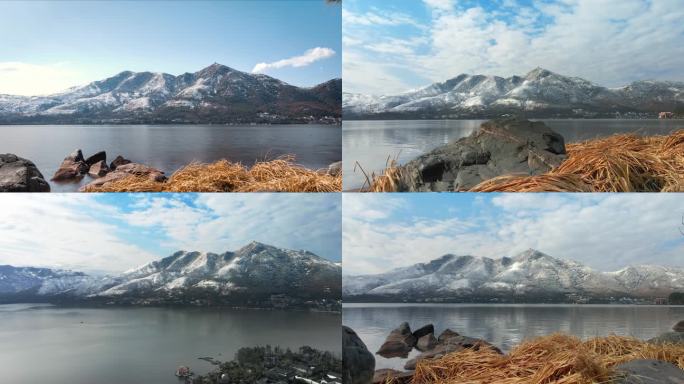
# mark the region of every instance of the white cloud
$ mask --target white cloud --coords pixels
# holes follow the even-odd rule
[[[109,272],[120,271],[152,260],[159,257],[130,243],[118,234],[119,228],[113,224],[96,220],[92,216],[108,217],[117,212],[109,207],[98,204],[90,197],[73,194],[53,194],[49,195],[31,194],[4,194],[0,200],[0,263],[21,266],[55,267],[67,269]]]
[[[628,265],[653,264],[684,266],[684,238],[679,231],[684,207],[679,196],[664,194],[577,194],[569,195],[547,194],[504,194],[493,197],[489,205],[478,209],[480,213],[475,217],[461,217],[457,210],[448,210],[451,217],[438,219],[430,218],[434,213],[424,213],[415,208],[406,209],[387,220],[388,216],[362,215],[363,212],[382,211],[384,204],[379,199],[367,200],[367,194],[346,195],[344,201],[343,228],[344,269],[346,274],[378,273],[393,268],[431,260],[447,253],[493,257],[512,256],[528,248],[535,248],[556,257],[580,261],[599,270],[616,270]],[[396,205],[410,208],[413,198],[401,197],[402,202],[392,202]]]
[[[362,14],[356,13],[343,9],[342,16],[344,25],[379,26],[415,25],[416,21],[411,17],[402,13],[390,12],[384,12],[370,11]]]
[[[147,206],[122,216],[130,225],[153,228],[161,227],[168,238],[167,246],[176,249],[223,252],[239,248],[254,240],[286,248],[309,250],[324,258],[339,259],[341,251],[340,197],[335,194],[251,194],[198,194],[195,206],[191,206],[181,200],[157,196],[150,198]]]
[[[523,6],[514,1],[506,1],[503,6],[490,11],[476,5],[455,4],[451,1],[424,0],[431,17],[415,20],[423,25],[411,31],[397,29],[384,24],[361,23],[357,14],[346,12],[352,22],[343,19],[345,37],[355,45],[345,45],[344,64],[346,69],[345,78],[355,79],[353,92],[391,94],[431,82],[447,80],[462,73],[498,75],[502,76],[523,75],[535,67],[540,66],[565,75],[582,77],[605,86],[623,86],[637,80],[652,79],[684,81],[684,44],[680,44],[684,36],[684,8],[675,0],[608,0],[604,1],[582,0],[547,2],[535,2],[530,6]],[[408,39],[412,37],[428,40],[424,46],[399,46],[393,53],[382,43],[396,39]],[[366,69],[365,65],[374,65],[376,70]],[[387,84],[395,76],[396,84]],[[377,81],[370,76],[375,72]],[[363,65],[354,65],[353,60]]]
[[[269,63],[264,62],[256,64],[252,70],[252,73],[262,73],[272,69],[279,69],[285,67],[302,67],[307,66],[317,61],[331,57],[335,55],[335,51],[332,49],[324,47],[316,47],[306,51],[303,55],[291,57],[291,58],[284,59]]]
[[[59,92],[65,90],[70,87],[80,84],[83,80],[79,74],[75,71],[70,69],[66,64],[47,64],[47,65],[18,62],[0,62],[0,94],[20,95],[29,96],[50,94]]]
[[[423,0],[426,5],[431,8],[436,10],[443,11],[450,11],[454,9],[455,4],[454,0]]]
[[[0,264],[65,268],[84,271],[120,272],[166,256],[179,249],[213,252],[233,251],[254,240],[280,247],[309,250],[323,257],[339,261],[341,250],[341,217],[340,197],[336,194],[264,194],[204,194],[198,195],[146,194],[124,195],[97,200],[97,195],[65,194],[27,195],[5,194],[0,201]]]

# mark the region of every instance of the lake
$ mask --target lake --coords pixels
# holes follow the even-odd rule
[[[365,180],[363,173],[358,169],[354,172],[355,163],[358,162],[369,175],[373,171],[379,174],[385,167],[388,157],[396,158],[401,165],[422,154],[456,139],[467,136],[477,129],[484,120],[395,120],[391,121],[343,121],[343,154],[344,190],[360,188]],[[645,135],[666,134],[674,130],[684,128],[684,120],[590,119],[566,119],[562,120],[542,120],[550,127],[564,136],[566,142],[574,142],[621,133],[636,133]]]
[[[619,335],[632,336],[642,339],[652,338],[663,332],[670,331],[672,326],[679,320],[684,320],[684,306],[576,305],[528,305],[460,304],[350,304],[343,305],[343,324],[354,329],[372,353],[377,351],[391,330],[406,321],[414,330],[428,323],[434,324],[437,335],[447,328],[466,336],[481,338],[507,351],[526,339],[558,332],[575,335],[584,339],[596,336],[604,336],[613,333]],[[387,359],[375,354],[376,362],[376,369],[385,368],[403,369],[406,359],[395,358]],[[413,350],[408,358],[416,356],[419,352]]]
[[[225,158],[232,161],[238,161],[251,166],[256,160],[271,159],[286,154],[295,154],[297,163],[315,169],[326,167],[331,163],[341,160],[341,129],[337,125],[304,125],[134,125],[0,125],[0,153],[12,153],[33,161],[46,179],[50,179],[65,157],[75,149],[82,149],[86,157],[100,150],[106,150],[108,163],[119,154],[130,160],[161,169],[168,174],[193,161],[211,162]],[[93,180],[87,175],[80,183],[50,183],[52,191],[61,192],[76,191],[80,186]]]
[[[198,375],[212,370],[214,366],[197,358],[208,356],[223,361],[231,360],[240,347],[271,344],[294,348],[307,345],[341,355],[340,314],[265,310],[245,310],[197,308],[67,308],[30,304],[0,305],[0,354],[3,382],[17,384],[42,383],[61,384],[84,383],[111,384],[144,384],[183,383],[173,375],[178,365],[187,365]]]

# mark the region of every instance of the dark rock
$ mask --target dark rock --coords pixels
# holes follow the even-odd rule
[[[104,176],[109,172],[109,168],[104,160],[101,160],[91,165],[89,171],[89,175],[96,178]]]
[[[392,369],[380,369],[375,372],[372,383],[375,384],[384,384],[388,382],[399,384],[409,384],[413,377],[413,372],[404,371],[400,371]]]
[[[88,164],[86,163],[81,150],[77,149],[66,157],[52,178],[53,181],[65,181],[69,180],[80,179],[84,174],[88,172],[89,168]]]
[[[127,159],[126,159],[120,155],[118,155],[111,163],[109,168],[113,171],[114,170],[120,165],[128,164],[133,162]]]
[[[342,172],[342,163],[343,162],[339,161],[333,163],[328,166],[326,174],[333,176],[337,176],[341,174]]]
[[[476,351],[484,349],[490,349],[500,354],[502,354],[501,350],[495,346],[481,339],[474,338],[463,336],[453,336],[439,343],[432,349],[424,352],[407,362],[404,366],[405,369],[410,370],[414,370],[418,362],[424,359],[430,359],[439,358],[449,353],[456,352],[466,349],[471,349]]]
[[[424,336],[428,334],[434,334],[434,328],[433,324],[428,324],[418,329],[413,332],[413,336],[417,339],[419,339]]]
[[[460,334],[447,328],[447,329],[440,334],[437,339],[439,343],[443,343],[447,340],[454,337],[460,336]]]
[[[401,357],[406,358],[414,346],[417,340],[412,334],[408,323],[404,322],[396,329],[392,330],[380,348],[376,353],[386,358],[397,357]]]
[[[375,364],[375,359],[372,353],[369,352],[365,344],[351,328],[344,326],[342,328],[342,347],[343,369],[343,382],[346,384],[368,384],[372,382],[374,374]]]
[[[641,359],[643,360],[634,360],[617,365],[615,368],[618,374],[618,378],[615,384],[684,384],[684,370],[668,362],[657,360]]]
[[[400,191],[460,191],[469,189],[483,181],[502,175],[512,174],[537,175],[558,167],[565,158],[564,137],[548,128],[544,123],[510,118],[484,122],[478,130],[469,136],[455,141],[424,154],[400,167],[400,179],[397,186]]]
[[[684,344],[684,332],[667,332],[647,341],[650,343],[659,344]]]
[[[422,352],[427,351],[432,349],[437,345],[438,341],[432,332],[421,337],[417,340],[415,348]]]
[[[100,151],[85,159],[85,163],[89,166],[91,166],[103,160],[106,164],[106,152],[104,151]]]
[[[676,332],[684,332],[684,320],[680,321],[671,328]]]
[[[89,187],[101,187],[107,184],[124,178],[130,175],[134,175],[142,177],[146,177],[155,182],[162,182],[167,179],[163,172],[157,169],[142,164],[134,163],[129,163],[118,166],[116,170],[108,173],[104,176],[97,179],[80,188],[81,192]]]
[[[44,178],[42,174],[37,168],[34,163],[29,160],[21,158],[13,154],[0,154],[0,192],[50,192],[50,186]]]

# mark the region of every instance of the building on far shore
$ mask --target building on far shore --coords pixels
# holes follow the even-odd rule
[[[674,117],[674,113],[672,112],[660,112],[658,116],[659,119],[671,119]]]

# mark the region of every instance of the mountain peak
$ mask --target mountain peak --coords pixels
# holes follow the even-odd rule
[[[252,241],[248,244],[240,248],[237,252],[240,253],[252,254],[261,252],[267,249],[273,249],[277,248],[267,244],[265,244],[255,240],[253,241]]]
[[[514,257],[514,259],[519,260],[537,260],[543,258],[552,258],[552,257],[542,252],[532,248],[528,248],[528,249],[520,253]]]
[[[553,72],[548,70],[541,67],[536,67],[528,73],[525,77],[528,80],[537,80],[556,74]]]
[[[225,65],[221,64],[215,62],[209,66],[198,71],[197,74],[201,77],[213,76],[217,74],[221,74],[236,71],[236,70],[232,68]]]

